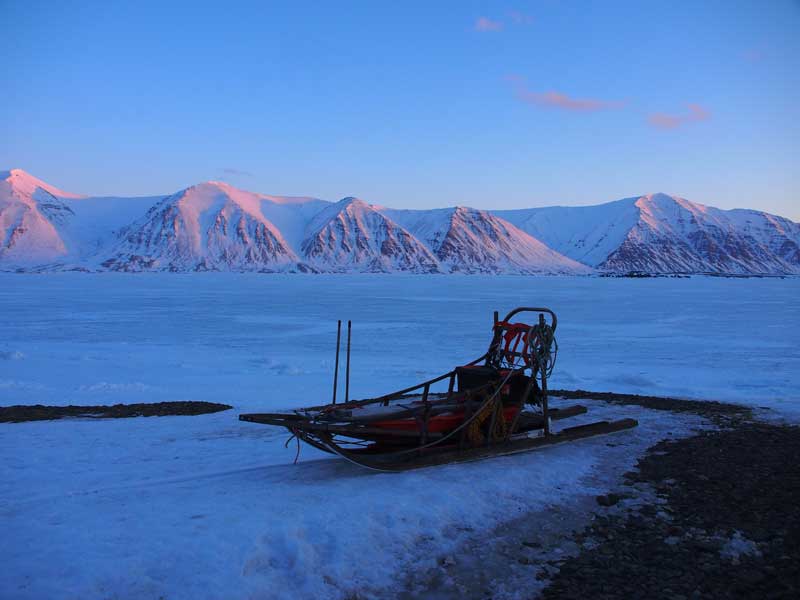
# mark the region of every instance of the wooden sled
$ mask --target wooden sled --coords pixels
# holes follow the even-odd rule
[[[554,312],[545,308],[520,307],[513,310],[501,321],[495,312],[492,340],[486,353],[473,361],[428,381],[372,399],[349,401],[328,404],[281,413],[240,414],[241,421],[285,427],[297,440],[365,467],[382,471],[399,471],[520,453],[552,445],[625,430],[639,424],[633,419],[597,422],[552,431],[552,423],[588,412],[582,405],[551,409],[548,405],[547,381],[554,367],[557,354],[555,335],[557,320]],[[535,313],[535,325],[510,320],[524,312]],[[444,386],[447,381],[447,391],[432,391],[435,386]]]

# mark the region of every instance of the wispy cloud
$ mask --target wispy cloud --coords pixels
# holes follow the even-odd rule
[[[493,19],[483,16],[479,17],[475,22],[473,27],[475,31],[484,32],[498,32],[503,30],[507,21],[514,25],[522,26],[532,24],[534,21],[533,17],[520,11],[513,10],[508,12],[506,20],[497,19]]]
[[[557,108],[572,111],[584,112],[620,108],[625,104],[623,102],[615,101],[611,101],[589,98],[575,98],[556,91],[550,91],[539,93],[525,90],[518,92],[519,98],[528,103],[546,107]]]
[[[624,108],[625,102],[598,99],[594,98],[576,98],[564,93],[552,90],[541,92],[528,90],[523,77],[512,75],[506,78],[514,87],[517,98],[526,103],[545,108],[552,108],[575,112],[589,112],[612,109]]]
[[[493,20],[487,17],[479,17],[476,21],[474,25],[474,30],[482,32],[497,32],[503,30],[503,24],[501,21]]]
[[[656,128],[666,130],[672,130],[680,128],[687,123],[703,121],[710,119],[711,115],[710,111],[698,104],[687,104],[687,112],[679,115],[663,113],[654,113],[648,116],[648,121],[650,125]]]
[[[226,175],[241,176],[250,177],[254,175],[250,172],[233,168],[221,168],[221,172]]]

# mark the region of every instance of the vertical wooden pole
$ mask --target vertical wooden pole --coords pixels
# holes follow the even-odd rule
[[[350,358],[351,336],[351,321],[348,320],[347,340],[346,361],[346,391],[345,402],[349,402],[349,391],[350,369]]]
[[[539,366],[542,368],[541,375],[541,380],[542,384],[541,388],[542,398],[542,410],[544,422],[544,433],[545,437],[550,435],[550,428],[548,404],[547,379],[546,366],[546,357],[545,360],[545,364]],[[540,335],[544,336],[545,332],[545,322],[544,315],[540,313],[539,316],[539,325]],[[542,343],[544,343],[548,340],[542,339]],[[549,347],[546,348],[549,354]]]
[[[338,322],[337,329],[336,353],[335,360],[334,378],[333,387],[333,404],[336,404],[336,399],[338,383],[338,374],[339,360],[340,350],[341,328],[342,323],[340,319]]]

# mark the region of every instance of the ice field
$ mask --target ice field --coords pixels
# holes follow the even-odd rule
[[[351,396],[360,398],[408,385],[478,357],[489,343],[492,310],[503,312],[517,305],[547,305],[558,313],[559,358],[550,387],[734,401],[772,409],[775,416],[800,419],[800,279],[609,279],[576,277],[344,276],[3,274],[0,278],[0,404],[101,404],[201,399],[234,405],[236,410],[201,416],[0,424],[0,598],[243,598],[392,596],[407,570],[428,566],[504,521],[578,494],[602,494],[655,439],[689,433],[701,419],[630,407],[589,404],[591,418],[634,416],[641,427],[609,438],[599,438],[519,456],[394,475],[371,473],[304,447],[297,466],[283,431],[238,421],[237,412],[279,409],[329,401],[337,319],[353,319]]]
[[[353,319],[352,396],[363,397],[443,372],[483,354],[489,342],[492,309],[502,312],[519,305],[545,305],[557,311],[560,354],[551,387],[717,399],[768,406],[797,413],[800,365],[800,279],[612,279],[572,277],[411,276],[397,275],[328,276],[207,274],[68,274],[20,276],[0,273],[0,311],[4,318],[0,345],[0,404],[95,404],[186,399],[224,402],[246,410],[314,404],[330,398],[337,319]]]

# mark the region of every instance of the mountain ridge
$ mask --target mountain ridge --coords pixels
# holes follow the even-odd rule
[[[490,212],[461,206],[450,208],[427,211],[399,210],[382,208],[383,213],[393,218],[426,244],[431,249],[446,271],[461,273],[500,273],[533,274],[542,273],[583,274],[590,272],[587,267],[553,250],[534,237]]]
[[[438,271],[438,263],[430,251],[406,230],[362,200],[354,197],[348,197],[324,208],[307,226],[308,235],[302,245],[303,256],[323,269],[327,266],[337,270],[351,270],[371,272],[390,272],[397,270],[419,273],[432,273]]]
[[[655,193],[587,207],[548,207],[496,212],[562,253],[602,271],[616,272],[637,271],[653,273],[795,274],[800,273],[800,225],[782,217],[750,209],[724,210],[661,193]]]
[[[89,197],[65,192],[19,169],[0,171],[0,270],[37,271],[56,270],[326,272],[495,273],[531,274],[642,273],[692,273],[777,275],[800,274],[800,225],[786,218],[751,209],[724,210],[661,193],[647,194],[595,205],[572,207],[557,206],[511,210],[483,210],[462,206],[424,210],[393,209],[349,196],[335,203],[311,197],[275,196],[241,190],[225,182],[211,181],[193,185],[170,195],[146,197]]]
[[[112,250],[112,256],[101,263],[103,267],[113,270],[158,270],[181,271],[233,270],[251,271],[268,270],[282,270],[299,262],[299,258],[285,240],[279,230],[261,212],[261,196],[240,190],[222,182],[206,182],[192,186],[166,198],[152,207],[145,216],[120,231],[120,239]]]

